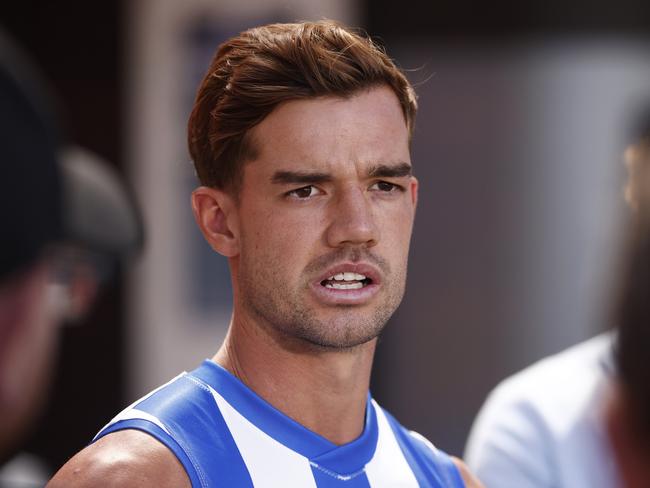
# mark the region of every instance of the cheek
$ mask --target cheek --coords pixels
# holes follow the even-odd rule
[[[258,213],[255,219],[243,219],[244,224],[241,231],[242,259],[247,260],[253,259],[257,262],[264,261],[264,267],[273,267],[275,273],[279,272],[285,276],[289,274],[292,269],[300,270],[314,245],[318,239],[314,219],[298,215],[282,215],[278,212],[267,211]]]
[[[379,222],[379,227],[381,234],[381,239],[391,250],[394,254],[402,256],[408,255],[409,248],[413,225],[414,215],[413,207],[409,205],[403,205],[391,212],[378,213],[382,216]]]

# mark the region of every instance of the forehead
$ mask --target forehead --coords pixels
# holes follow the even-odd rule
[[[245,175],[265,175],[281,169],[292,170],[319,169],[334,172],[357,172],[365,167],[385,163],[410,162],[408,132],[404,116],[397,97],[390,88],[382,86],[360,92],[348,98],[330,96],[312,99],[289,101],[279,106],[251,131],[251,138],[258,156],[245,166]]]

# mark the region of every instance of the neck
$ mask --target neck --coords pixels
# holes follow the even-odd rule
[[[295,339],[280,337],[268,328],[262,327],[250,320],[241,319],[235,311],[225,342],[213,359],[237,377],[250,388],[276,408],[305,427],[338,445],[350,442],[360,436],[364,427],[366,401],[376,340],[345,350],[324,349]]]

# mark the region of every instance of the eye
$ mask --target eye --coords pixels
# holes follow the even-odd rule
[[[288,192],[286,194],[288,197],[303,200],[322,194],[322,191],[312,185],[308,185]]]
[[[378,181],[371,186],[370,189],[371,190],[387,193],[403,192],[405,190],[402,186],[392,183],[384,181]]]

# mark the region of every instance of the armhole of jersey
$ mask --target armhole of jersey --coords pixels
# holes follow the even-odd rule
[[[437,469],[438,481],[444,481],[444,488],[467,488],[459,470],[449,455],[438,449],[425,438],[416,432],[410,431],[401,426],[395,418],[389,412],[384,411],[402,452],[414,473],[419,470],[418,461],[414,459],[415,455],[422,457],[428,457]],[[409,438],[411,444],[419,444],[418,448],[414,448],[419,451],[416,455],[408,447],[409,442],[404,438]]]
[[[112,424],[104,429],[95,437],[91,443],[95,442],[99,439],[111,433],[123,430],[138,430],[148,434],[167,447],[175,456],[181,464],[189,478],[193,488],[203,486],[194,465],[189,457],[182,447],[173,438],[157,425],[149,420],[133,418],[119,421]]]

